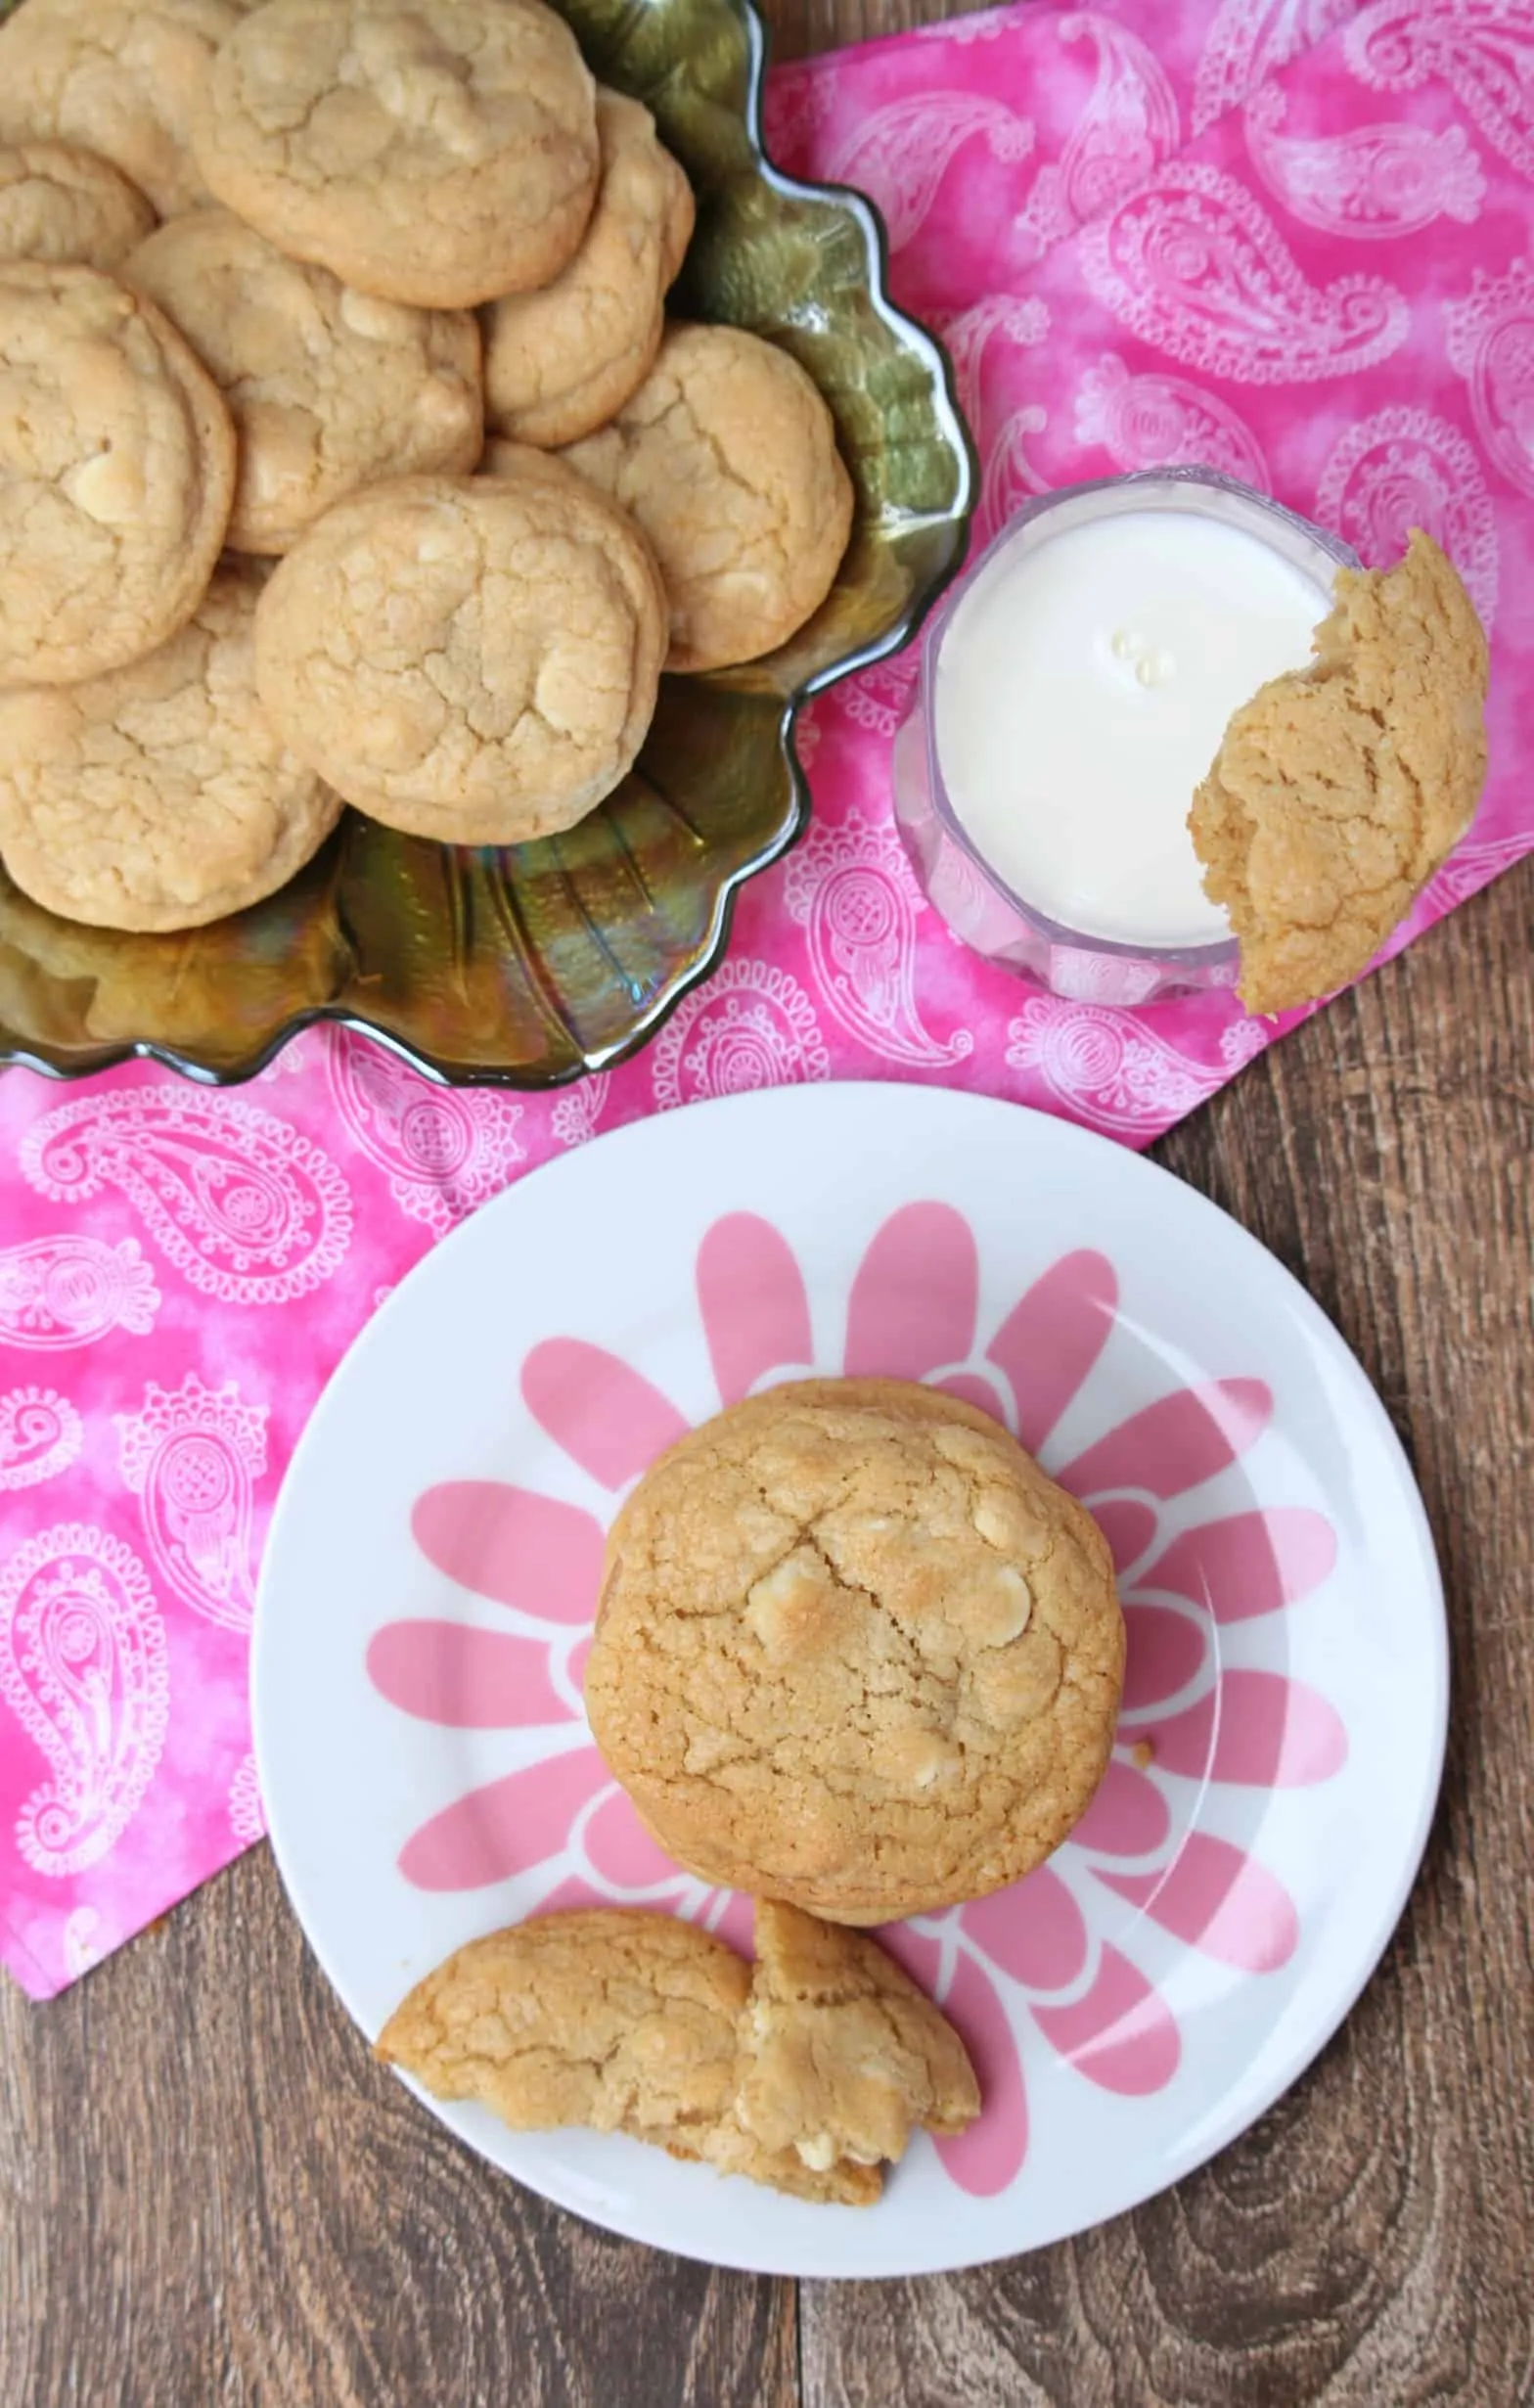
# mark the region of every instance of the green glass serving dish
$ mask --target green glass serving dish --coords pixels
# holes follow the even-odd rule
[[[324,850],[283,892],[233,918],[183,935],[133,936],[75,927],[32,905],[0,872],[0,1059],[72,1076],[141,1054],[209,1082],[246,1079],[304,1023],[335,1019],[376,1035],[425,1071],[447,1081],[548,1087],[612,1063],[647,1040],[679,998],[722,958],[736,889],[785,852],[807,822],[810,799],[792,741],[796,712],[814,693],[904,644],[964,556],[974,478],[972,454],[940,346],[888,301],[882,227],[860,195],[789,180],[766,159],[760,126],[765,36],[749,0],[558,0],[600,79],[646,101],[696,188],[699,226],[672,304],[675,314],[752,329],[794,353],[828,398],[857,493],[853,539],[833,592],[812,621],[777,653],[741,669],[664,680],[654,723],[634,774],[596,813],[564,837],[505,848],[459,848],[409,839],[347,812]]]

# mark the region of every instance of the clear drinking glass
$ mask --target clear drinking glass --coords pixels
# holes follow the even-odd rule
[[[1359,568],[1358,556],[1344,542],[1255,490],[1211,469],[1176,466],[1090,481],[1038,497],[1022,507],[951,588],[926,628],[914,701],[895,741],[892,775],[896,820],[919,881],[927,897],[957,935],[982,955],[1064,997],[1137,1006],[1236,983],[1239,951],[1233,936],[1197,946],[1158,947],[1104,938],[1060,925],[1011,887],[973,845],[953,809],[936,756],[934,700],[939,658],[956,611],[980,574],[1003,553],[1024,552],[1075,526],[1118,514],[1165,511],[1205,516],[1253,534],[1329,593],[1337,568]]]

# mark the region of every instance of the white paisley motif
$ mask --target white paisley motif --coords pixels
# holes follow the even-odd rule
[[[18,1816],[15,1840],[25,1861],[44,1876],[62,1878],[78,1872],[107,1855],[139,1806],[162,1751],[168,1714],[168,1686],[163,1622],[143,1567],[128,1546],[96,1526],[66,1522],[44,1530],[23,1546],[0,1573],[0,1698],[43,1755],[51,1772],[25,1799]]]
[[[1329,234],[1358,240],[1380,240],[1420,231],[1442,217],[1468,224],[1477,218],[1486,188],[1479,160],[1463,128],[1455,124],[1440,132],[1402,122],[1356,127],[1336,136],[1302,138],[1281,132],[1287,105],[1281,89],[1268,85],[1253,95],[1244,118],[1247,150],[1264,183],[1295,220]]]
[[[1446,82],[1490,146],[1521,175],[1534,180],[1534,9],[1527,0],[1379,0],[1354,17],[1343,37],[1344,59],[1356,77],[1372,89],[1395,93],[1417,89],[1435,76]]]
[[[232,1833],[237,1841],[248,1846],[259,1840],[265,1834],[266,1824],[253,1754],[248,1754],[238,1767],[230,1785],[227,1803]]]
[[[657,1107],[664,1110],[705,1098],[790,1084],[827,1080],[832,1067],[814,1009],[803,989],[790,975],[760,960],[728,960],[703,986],[683,998],[656,1039],[652,1056],[652,1090]]]
[[[914,647],[897,657],[836,686],[833,699],[850,724],[885,738],[893,738],[908,708],[919,666],[919,649]]]
[[[918,1067],[937,1067],[965,1060],[972,1050],[972,1035],[963,1028],[942,1044],[929,1034],[917,1010],[914,989],[918,913],[925,907],[894,828],[870,824],[854,811],[840,825],[815,825],[789,863],[784,891],[790,914],[806,928],[809,952],[820,992],[838,1020],[864,1045],[890,1060]]]
[[[1028,158],[1035,144],[1035,126],[997,98],[972,93],[929,92],[902,99],[874,113],[832,155],[824,170],[826,182],[849,184],[869,195],[884,218],[890,251],[897,252],[912,240],[927,216],[948,168],[961,148],[978,135],[996,159],[1010,163]]]
[[[1423,902],[1437,917],[1448,913],[1523,858],[1534,846],[1534,838],[1527,834],[1519,834],[1480,844],[1463,844],[1438,871],[1424,891]]]
[[[0,1491],[13,1491],[38,1484],[63,1471],[79,1455],[83,1441],[83,1428],[79,1414],[70,1400],[52,1389],[28,1386],[0,1395]]]
[[[1446,306],[1447,349],[1452,366],[1467,382],[1471,412],[1480,440],[1494,466],[1519,491],[1534,496],[1534,264],[1517,258],[1499,279],[1475,272],[1468,296]]]
[[[1191,130],[1196,135],[1244,101],[1261,82],[1289,61],[1319,44],[1353,14],[1358,0],[1223,0],[1196,69]]]
[[[984,466],[978,531],[985,540],[1000,530],[1025,502],[1053,489],[1051,481],[1028,457],[1028,438],[1042,433],[1048,426],[1048,413],[1040,404],[1025,404],[1006,418],[989,449]]]
[[[1409,303],[1395,288],[1377,277],[1349,276],[1321,289],[1306,281],[1269,216],[1244,186],[1208,163],[1179,159],[1165,162],[1134,196],[1086,227],[1080,239],[1083,274],[1096,298],[1143,341],[1203,373],[1258,385],[1307,382],[1354,373],[1397,350],[1410,329]]]
[[[1042,164],[1016,224],[1023,259],[1036,259],[1079,226],[1131,192],[1162,160],[1176,154],[1180,139],[1179,112],[1173,88],[1157,58],[1140,38],[1105,16],[1078,10],[1057,20],[1057,34],[1061,43],[1089,41],[1097,57],[1095,86],[1058,162]]]
[[[244,1632],[250,1627],[254,1599],[249,1553],[252,1485],[266,1469],[266,1406],[242,1404],[235,1383],[212,1392],[191,1372],[173,1393],[151,1382],[138,1415],[116,1415],[120,1467],[128,1489],[138,1496],[154,1562],[167,1583],[195,1612],[221,1627]]]
[[[1167,466],[1203,466],[1234,477],[1264,492],[1271,491],[1270,470],[1258,441],[1236,412],[1217,394],[1178,378],[1154,374],[1132,375],[1118,356],[1107,352],[1084,373],[1076,400],[1075,430],[1078,442],[1102,446],[1119,470],[1129,472]]]
[[[62,1235],[30,1240],[0,1250],[0,1342],[28,1349],[63,1350],[86,1344],[117,1329],[138,1337],[150,1333],[161,1298],[136,1240],[127,1239],[113,1245],[92,1238]]]
[[[335,1272],[351,1241],[350,1190],[332,1159],[285,1121],[243,1100],[196,1093],[177,1081],[73,1099],[33,1124],[21,1146],[21,1166],[31,1186],[55,1202],[79,1203],[113,1185],[131,1202],[158,1245],[196,1289],[229,1302],[254,1305],[282,1302],[312,1292]]]
[[[585,1142],[593,1136],[610,1091],[610,1072],[599,1071],[585,1076],[556,1096],[552,1109],[551,1125],[554,1136],[562,1145],[572,1146]]]
[[[1454,425],[1421,409],[1397,404],[1347,430],[1329,458],[1318,483],[1314,516],[1342,535],[1369,566],[1388,566],[1400,557],[1415,526],[1429,532],[1453,560],[1488,632],[1495,621],[1499,582],[1499,554],[1496,519],[1474,447]]]
[[[366,1155],[387,1175],[391,1195],[404,1213],[441,1235],[507,1185],[513,1166],[525,1158],[517,1133],[523,1108],[490,1089],[453,1089],[430,1084],[391,1053],[349,1030],[333,1029],[326,1063],[329,1086],[348,1129]]]
[[[933,324],[951,357],[961,406],[972,429],[978,429],[982,414],[981,374],[985,353],[992,337],[999,334],[1014,345],[1033,347],[1046,341],[1050,326],[1050,311],[1045,301],[1031,296],[993,295],[951,316],[934,318]]]
[[[1019,1016],[1009,1023],[1006,1059],[1011,1068],[1035,1070],[1060,1104],[1105,1130],[1138,1137],[1180,1118],[1221,1087],[1239,1065],[1227,1055],[1217,1067],[1192,1062],[1142,1022],[1100,1006],[1040,996],[1026,1002]],[[1258,1051],[1268,1035],[1258,1022],[1237,1023],[1251,1031],[1250,1051]]]

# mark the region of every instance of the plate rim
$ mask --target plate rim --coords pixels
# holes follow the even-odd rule
[[[412,2076],[397,2075],[443,2130],[493,2172],[599,2229],[694,2262],[775,2279],[838,2281],[896,2280],[959,2272],[1060,2246],[1141,2208],[1200,2170],[1254,2126],[1315,2065],[1349,2017],[1388,1951],[1420,1876],[1440,1800],[1452,1698],[1447,1602],[1435,1539],[1411,1458],[1380,1395],[1344,1335],[1287,1265],[1220,1204],[1158,1162],[1083,1124],[1001,1098],[906,1080],[855,1080],[783,1086],[707,1099],[630,1121],[536,1166],[475,1210],[412,1265],[336,1365],[297,1439],[275,1503],[263,1546],[251,1638],[250,1684],[252,1746],[260,1781],[268,1656],[268,1570],[299,1461],[330,1399],[360,1350],[390,1320],[412,1283],[486,1216],[504,1214],[529,1179],[564,1169],[571,1177],[594,1152],[695,1114],[741,1118],[762,1109],[792,1112],[852,1090],[884,1103],[915,1098],[1013,1116],[1045,1141],[1176,1190],[1184,1203],[1229,1226],[1254,1254],[1308,1340],[1341,1368],[1375,1432],[1408,1513],[1411,1543],[1422,1569],[1430,1742],[1411,1824],[1405,1831],[1394,1879],[1380,1897],[1350,1970],[1325,2012],[1279,2053],[1275,2069],[1234,2111],[1200,2118],[1193,2144],[1166,2150],[1151,2177],[1104,2217],[1088,2216],[1065,2225],[1049,2240],[982,2254],[938,2246],[873,2270],[828,2269],[790,2252],[743,2251],[726,2244],[708,2252],[644,2232],[566,2189],[509,2171],[465,2134]],[[287,1900],[325,1977],[353,2025],[367,2039],[368,2031],[305,1919],[278,1822],[267,1799],[268,1838]]]

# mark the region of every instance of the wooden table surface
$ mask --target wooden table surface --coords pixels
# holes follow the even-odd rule
[[[464,2153],[371,2060],[308,1955],[263,1845],[60,2000],[36,2009],[0,1976],[0,2408],[1518,2408],[1534,2400],[1534,1982],[1530,1931],[1534,1875],[1534,1363],[1529,1325],[1534,1118],[1534,859],[1241,1074],[1156,1150],[1161,1160],[1229,1208],[1300,1277],[1361,1356],[1412,1455],[1440,1548],[1451,1609],[1455,1696],[1445,1790],[1422,1875],[1378,1975],[1317,2067],[1246,2137],[1170,2194],[1077,2242],[967,2275],[880,2285],[796,2285],[712,2272],[605,2237],[534,2199]],[[777,0],[779,51],[822,48],[945,11],[889,0]]]

